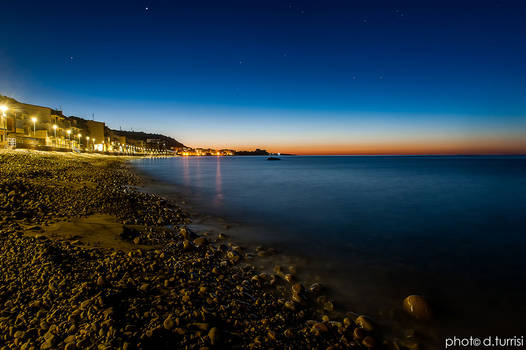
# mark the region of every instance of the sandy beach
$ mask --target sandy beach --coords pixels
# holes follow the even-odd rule
[[[199,349],[222,348],[331,349],[386,346],[369,319],[339,312],[319,285],[304,286],[290,271],[260,272],[245,258],[256,253],[234,243],[226,235],[198,236],[185,226],[191,223],[191,217],[173,201],[139,190],[142,180],[132,172],[123,157],[20,151],[0,151],[0,158],[0,306],[0,349],[149,349],[176,348]]]

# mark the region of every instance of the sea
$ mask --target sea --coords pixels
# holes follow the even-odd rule
[[[278,162],[257,156],[211,157],[141,158],[132,162],[137,171],[151,179],[152,188],[185,204],[195,217],[195,231],[220,231],[249,246],[273,247],[278,253],[260,260],[261,268],[271,268],[274,264],[293,265],[303,282],[322,282],[338,307],[356,314],[365,314],[397,336],[416,333],[436,344],[451,336],[521,336],[526,332],[526,272],[526,156],[282,156]],[[402,311],[402,300],[412,293],[425,296],[433,308],[433,320],[425,322],[413,320]]]

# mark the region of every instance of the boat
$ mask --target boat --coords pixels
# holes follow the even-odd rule
[[[278,154],[273,155],[275,154],[270,154],[268,158],[266,159],[269,160],[280,160],[279,155],[280,157],[280,153],[276,153]]]

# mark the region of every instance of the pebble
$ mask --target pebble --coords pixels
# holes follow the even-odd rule
[[[218,329],[215,327],[213,327],[209,330],[208,335],[211,345],[213,345],[213,346],[218,344],[219,334]]]
[[[426,299],[422,296],[418,295],[410,295],[404,299],[403,304],[403,309],[410,315],[417,319],[422,320],[428,320],[432,318],[431,308],[430,308],[429,304]]]
[[[376,342],[374,338],[370,336],[366,336],[362,341],[362,343],[365,347],[370,348],[372,348],[376,346]]]
[[[172,329],[175,325],[175,323],[171,317],[169,317],[165,319],[163,323],[163,327],[168,330]]]
[[[366,317],[366,316],[361,315],[356,318],[355,323],[361,328],[369,332],[373,331],[374,328],[372,323],[371,320]]]

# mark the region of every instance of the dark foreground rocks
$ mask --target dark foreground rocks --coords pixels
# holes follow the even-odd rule
[[[366,318],[338,317],[330,300],[320,294],[319,285],[308,289],[288,275],[260,273],[245,258],[245,250],[222,237],[198,237],[186,228],[189,218],[176,204],[152,194],[142,193],[132,188],[140,182],[121,159],[109,157],[95,157],[22,152],[1,152],[0,160],[0,349],[201,349],[224,348],[287,349],[330,349],[387,347],[375,333],[374,327]],[[49,237],[45,228],[52,223],[96,214],[110,214],[121,227],[122,249],[107,248],[102,241],[95,244],[76,238],[75,231]]]

